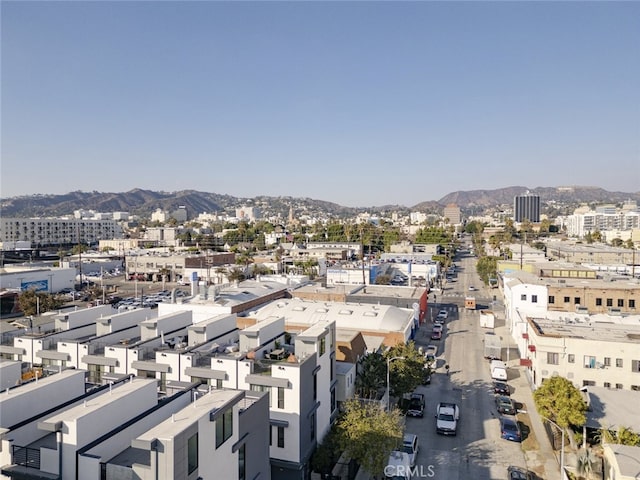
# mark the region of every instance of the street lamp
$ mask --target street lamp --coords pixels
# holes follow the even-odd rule
[[[406,358],[402,356],[397,356],[395,357],[387,358],[386,381],[386,407],[387,411],[389,410],[390,394],[390,363],[391,361],[400,359],[403,360]]]
[[[542,418],[556,427],[561,431],[561,436],[562,434],[561,440],[560,463],[560,479],[564,478],[564,450],[565,436],[565,432],[563,428],[562,428],[556,423],[547,418],[542,416],[541,418]]]

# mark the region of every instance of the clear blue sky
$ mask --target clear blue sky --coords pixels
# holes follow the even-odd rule
[[[350,206],[413,205],[426,200],[436,200],[453,191],[525,186],[593,185],[616,191],[640,191],[640,2],[634,2],[130,2],[2,2],[1,139],[1,196],[81,191],[122,192],[135,188],[169,191],[191,189],[250,198],[257,195],[310,197]]]

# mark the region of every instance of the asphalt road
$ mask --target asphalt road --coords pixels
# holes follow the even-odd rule
[[[471,294],[482,300],[487,305],[493,296],[485,289],[475,271],[475,257],[463,257],[455,260],[459,267],[455,282],[447,284],[444,292],[436,293],[437,304],[430,304],[426,323],[421,326],[416,339],[416,345],[439,344],[437,368],[430,385],[418,387],[417,391],[425,394],[426,402],[425,416],[421,418],[407,418],[405,431],[419,435],[420,448],[416,463],[417,468],[415,478],[430,478],[451,480],[488,479],[506,479],[508,465],[526,465],[520,445],[500,438],[498,414],[495,407],[488,362],[483,357],[483,330],[479,325],[478,312],[464,309],[464,296]],[[437,404],[442,401],[452,401],[459,404],[461,416],[456,437],[438,435],[435,430],[435,412]],[[431,321],[440,309],[446,309],[449,313],[442,341],[430,341]],[[444,367],[447,362],[450,366],[450,376],[446,374]],[[479,290],[472,292],[468,291],[469,284]]]

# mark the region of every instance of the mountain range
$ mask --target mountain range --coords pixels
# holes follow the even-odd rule
[[[542,205],[564,205],[572,208],[580,204],[619,203],[628,200],[634,200],[640,203],[640,193],[611,192],[598,187],[573,186],[567,187],[535,187],[512,186],[493,190],[458,191],[450,193],[436,201],[425,201],[413,206],[389,205],[366,208],[345,207],[335,203],[305,198],[260,196],[251,198],[244,198],[192,190],[169,192],[136,189],[120,193],[74,191],[66,194],[41,194],[0,199],[0,214],[5,217],[26,217],[67,215],[81,209],[103,212],[123,211],[147,217],[157,209],[171,211],[181,206],[185,206],[191,217],[204,212],[235,215],[235,208],[247,205],[259,206],[264,213],[279,214],[285,219],[292,207],[297,215],[303,212],[310,215],[321,213],[342,217],[351,216],[363,211],[382,213],[420,211],[427,213],[440,213],[447,204],[456,204],[464,211],[472,210],[478,212],[486,208],[511,205],[515,196],[529,192],[540,196]]]

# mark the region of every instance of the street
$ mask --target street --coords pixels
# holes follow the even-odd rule
[[[426,321],[421,327],[416,337],[416,345],[425,347],[429,344],[439,344],[436,373],[432,377],[431,385],[419,386],[417,391],[426,395],[426,413],[423,418],[407,418],[405,431],[419,435],[420,449],[416,463],[417,469],[415,478],[432,478],[452,480],[483,479],[505,479],[508,465],[525,465],[524,455],[519,443],[510,442],[500,438],[500,428],[487,360],[483,358],[483,329],[479,327],[478,310],[464,310],[464,298],[468,295],[476,296],[480,305],[488,305],[492,296],[482,284],[475,270],[475,259],[471,257],[456,258],[458,271],[454,282],[447,283],[445,291],[437,293],[437,303],[429,305]],[[460,419],[456,436],[443,436],[436,433],[434,416],[438,402],[456,402],[460,408]],[[432,320],[442,308],[449,312],[442,341],[430,341]],[[450,375],[446,375],[445,364],[450,365]],[[473,286],[475,290],[469,292],[469,286]]]

